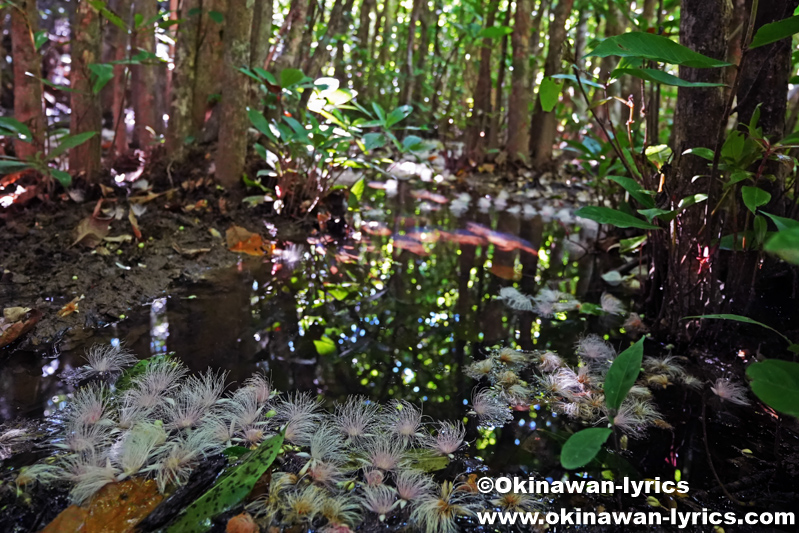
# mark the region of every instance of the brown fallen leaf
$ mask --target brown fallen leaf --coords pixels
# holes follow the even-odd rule
[[[16,321],[9,325],[5,318],[0,319],[0,348],[1,348],[13,342],[31,330],[36,323],[42,318],[43,314],[37,310],[29,310]]]
[[[90,248],[96,247],[109,233],[111,219],[102,219],[91,215],[81,220],[78,225],[75,231],[76,237],[71,246],[82,244]]]
[[[139,228],[138,221],[131,207],[128,214],[128,219],[131,225],[134,235],[138,241],[142,241],[142,234]]]
[[[3,317],[7,320],[11,322],[16,322],[22,319],[31,309],[24,307],[8,307],[3,310]]]
[[[60,309],[57,314],[58,317],[63,318],[70,315],[75,312],[78,312],[78,302],[84,299],[84,295],[79,296],[81,297],[76,297]]]
[[[149,514],[164,498],[158,491],[156,482],[151,479],[134,478],[122,482],[105,485],[84,507],[70,506],[43,529],[41,533],[130,533],[134,531],[138,523]]]
[[[255,256],[264,256],[264,244],[263,240],[259,234],[253,233],[241,227],[233,225],[226,232],[226,236],[227,246],[230,251],[239,252]]]
[[[177,243],[173,243],[172,248],[177,252],[182,255],[189,256],[193,256],[202,253],[206,253],[211,251],[211,248],[184,248],[180,247]]]

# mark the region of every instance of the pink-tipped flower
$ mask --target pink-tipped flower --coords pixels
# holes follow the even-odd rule
[[[581,357],[588,362],[597,363],[604,363],[614,358],[616,354],[614,349],[602,338],[595,334],[589,334],[578,341],[576,345],[576,353]]]
[[[403,441],[382,436],[367,440],[363,446],[360,461],[365,467],[373,468],[385,471],[393,471],[403,466],[407,463],[407,459],[405,455],[405,446]]]
[[[627,312],[625,307],[623,303],[619,299],[608,293],[603,293],[601,297],[600,303],[603,311],[609,314],[618,315],[623,315]]]
[[[110,410],[110,390],[103,384],[90,383],[76,391],[71,400],[65,416],[67,423],[90,426],[100,424],[114,424],[109,418]]]
[[[495,361],[493,357],[488,357],[488,358],[474,362],[465,367],[464,371],[466,375],[473,379],[478,380],[491,375],[495,368]]]
[[[404,444],[408,445],[418,442],[425,437],[422,431],[422,413],[418,408],[409,402],[403,401],[393,400],[384,410],[381,414],[379,425],[382,430],[392,439],[398,439]]]
[[[364,487],[361,499],[363,506],[368,510],[378,515],[379,521],[384,521],[387,515],[391,513],[397,504],[396,495],[394,490],[384,485],[378,485],[376,486],[368,486]]]
[[[396,476],[395,483],[397,494],[400,499],[400,507],[404,508],[408,503],[412,504],[419,499],[428,496],[433,493],[436,487],[436,483],[428,476],[422,472],[415,470],[402,470]]]
[[[725,378],[718,378],[710,388],[713,393],[723,400],[737,405],[746,406],[750,405],[751,403],[747,397],[747,389],[742,385]]]
[[[265,404],[268,401],[275,395],[275,391],[268,377],[263,372],[256,372],[244,382],[244,387],[252,389],[255,395],[257,402],[261,405]]]
[[[136,363],[137,359],[132,353],[121,345],[117,346],[105,345],[94,345],[86,353],[84,357],[88,364],[77,369],[69,376],[69,380],[74,382],[93,377],[110,378],[116,377],[126,368]]]
[[[274,419],[278,423],[285,425],[285,440],[299,446],[309,446],[311,437],[316,430],[321,419],[320,402],[308,392],[298,392],[288,395],[275,406],[276,415]]]
[[[538,356],[538,364],[541,371],[547,373],[553,372],[564,365],[564,361],[555,353],[550,351],[547,351]]]
[[[501,427],[512,420],[513,416],[506,402],[502,401],[495,392],[490,389],[483,389],[473,395],[472,402],[472,409],[469,414],[477,415],[480,427]]]
[[[371,402],[363,396],[353,396],[348,398],[345,403],[336,405],[334,419],[335,427],[352,442],[356,442],[361,439],[373,436],[373,425],[376,423],[379,406]]]
[[[465,429],[463,425],[460,421],[454,423],[449,421],[442,421],[437,423],[437,430],[436,435],[427,439],[427,447],[440,454],[449,456],[457,452],[464,445]]]
[[[422,497],[417,501],[411,516],[411,520],[423,533],[455,533],[459,530],[456,521],[457,517],[473,516],[479,508],[473,495],[456,487],[451,482],[447,481],[442,484],[438,493]]]

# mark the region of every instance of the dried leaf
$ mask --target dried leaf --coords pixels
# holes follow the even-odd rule
[[[130,242],[133,240],[133,236],[129,234],[121,234],[123,235],[111,236],[106,236],[103,240],[107,242],[116,243]]]
[[[193,256],[202,253],[206,253],[211,251],[211,248],[181,248],[177,243],[173,243],[172,248],[177,252],[182,255],[189,256]]]
[[[76,229],[76,238],[72,245],[82,244],[90,248],[94,248],[108,235],[110,228],[110,219],[103,219],[93,216],[89,216],[80,221]]]
[[[3,314],[4,318],[11,322],[16,322],[24,318],[24,316],[32,309],[24,307],[10,307],[3,310]]]
[[[260,235],[251,232],[241,227],[233,225],[227,230],[226,235],[227,246],[230,251],[239,252],[255,256],[260,256],[264,255],[264,242]]]
[[[149,514],[164,498],[158,492],[156,482],[151,479],[133,478],[120,483],[112,483],[105,486],[83,507],[71,506],[64,511],[41,532],[44,533],[132,533],[138,523]]]
[[[41,312],[37,310],[31,310],[28,319],[15,322],[5,329],[0,328],[0,348],[1,348],[13,342],[31,330],[33,327],[43,316]],[[2,321],[0,321],[0,325],[2,325]]]
[[[129,209],[128,215],[128,219],[131,225],[134,235],[138,241],[142,241],[142,234],[139,228],[137,219],[133,211],[133,209]]]

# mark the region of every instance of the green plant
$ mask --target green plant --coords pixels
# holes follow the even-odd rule
[[[639,375],[643,358],[643,337],[615,358],[606,376],[604,385],[605,401],[608,409],[611,428],[590,428],[579,431],[570,436],[563,446],[561,453],[561,465],[565,468],[570,469],[581,468],[593,460],[600,451],[602,446],[613,432],[614,419]]]
[[[69,173],[57,167],[57,159],[63,155],[70,149],[80,145],[95,136],[99,132],[85,132],[73,135],[65,134],[59,138],[59,144],[47,152],[38,152],[32,157],[24,160],[8,157],[0,157],[0,173],[7,173],[30,169],[37,171],[48,180],[55,179],[65,188],[71,184],[72,178]],[[7,117],[0,117],[0,136],[8,136],[29,143],[33,138],[31,131],[26,125],[13,118]]]

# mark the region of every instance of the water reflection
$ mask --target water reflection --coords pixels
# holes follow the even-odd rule
[[[528,205],[496,213],[459,197],[458,209],[444,208],[440,192],[413,190],[409,182],[399,181],[395,193],[369,187],[364,196],[363,215],[355,215],[355,232],[347,242],[331,242],[324,236],[313,235],[305,242],[277,242],[275,254],[265,259],[243,259],[238,268],[211,275],[208,280],[173,292],[169,297],[160,298],[117,325],[95,332],[94,336],[49,360],[19,355],[7,363],[0,379],[6,392],[0,400],[0,415],[5,420],[19,415],[38,416],[56,407],[70,392],[55,374],[80,365],[83,348],[97,342],[124,342],[140,356],[174,351],[193,371],[224,367],[231,381],[241,382],[258,368],[270,371],[279,390],[313,390],[333,399],[360,393],[382,402],[392,398],[424,403],[424,413],[435,418],[462,419],[475,382],[462,373],[463,366],[493,345],[505,344],[526,349],[549,347],[569,352],[575,338],[586,329],[584,316],[542,321],[530,313],[514,313],[495,298],[502,287],[513,286],[530,295],[545,284],[583,297],[590,289],[594,257],[573,244],[576,227],[566,214],[541,207],[542,215]],[[480,431],[472,424],[469,435],[482,455],[498,465],[551,466],[554,449],[539,430],[558,431],[557,419],[539,405],[527,412],[517,412],[515,422],[504,430]],[[490,453],[500,447],[504,453]]]

